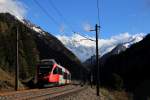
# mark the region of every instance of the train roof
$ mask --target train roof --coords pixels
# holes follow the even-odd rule
[[[58,63],[53,59],[44,59],[40,60],[39,64],[53,64]]]
[[[70,71],[64,67],[58,64],[57,63],[54,59],[43,59],[41,60],[40,60],[39,64],[40,64],[44,65],[42,64],[46,65],[53,64],[57,64],[57,66],[65,70],[66,70],[67,73],[70,73]]]

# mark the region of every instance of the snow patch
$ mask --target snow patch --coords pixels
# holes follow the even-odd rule
[[[45,31],[43,29],[36,25],[30,22],[29,20],[23,19],[23,22],[26,26],[40,34],[37,35],[41,37],[41,35],[46,35]]]
[[[33,30],[41,34],[41,35],[45,35],[45,32],[41,29],[37,27],[33,26],[35,27],[32,27]]]

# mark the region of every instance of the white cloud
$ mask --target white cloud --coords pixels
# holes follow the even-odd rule
[[[22,19],[25,17],[26,12],[25,5],[19,1],[17,0],[0,0],[0,13],[3,13],[8,12],[13,15],[17,17],[17,18],[21,20]]]
[[[84,61],[89,58],[95,54],[95,42],[89,40],[85,40],[87,39],[77,34],[75,34],[69,37],[67,36],[62,36],[58,35],[57,38],[69,49],[82,61]],[[110,51],[117,45],[121,43],[123,43],[128,42],[134,40],[133,43],[134,41],[134,43],[139,41],[142,40],[145,35],[146,34],[140,33],[141,34],[136,34],[132,35],[128,33],[123,33],[118,35],[117,35],[107,39],[99,39],[99,48],[100,54],[101,56]],[[87,37],[93,39],[93,40],[96,38],[92,37]]]
[[[87,23],[83,23],[83,27],[84,31],[88,31],[87,32],[91,30],[92,29],[92,25],[90,23],[86,22]]]

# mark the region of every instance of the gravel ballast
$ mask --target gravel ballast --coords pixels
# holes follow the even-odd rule
[[[100,96],[98,96],[97,97],[95,88],[86,87],[88,88],[86,89],[85,89],[79,92],[69,95],[62,97],[55,98],[54,100],[116,100],[111,96],[105,96],[105,94],[100,93]]]

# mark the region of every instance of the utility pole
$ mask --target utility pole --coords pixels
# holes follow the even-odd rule
[[[15,75],[15,89],[17,92],[19,85],[18,87],[19,83],[18,84],[19,76],[19,51],[18,53],[19,49],[18,47],[19,47],[18,43],[19,44],[18,42],[19,38],[18,30],[18,26],[17,26],[16,39],[16,62]]]
[[[100,76],[99,71],[99,58],[98,45],[98,31],[100,27],[100,25],[99,27],[96,23],[95,28],[95,30],[89,30],[91,31],[95,31],[96,33],[96,63],[97,75],[96,88],[96,92],[97,96],[100,96],[99,91],[99,85],[100,79],[98,78],[100,78],[99,74]]]
[[[96,24],[95,28],[96,34],[96,58],[97,72],[97,87],[96,85],[97,91],[97,96],[101,95],[99,93],[99,74],[100,76],[99,71],[99,58],[98,45],[98,30],[99,26]]]

